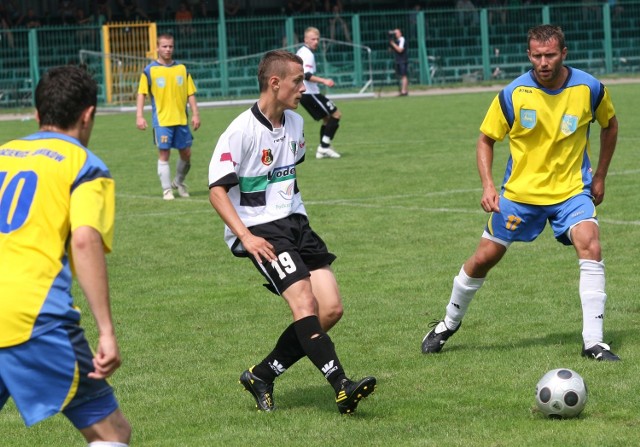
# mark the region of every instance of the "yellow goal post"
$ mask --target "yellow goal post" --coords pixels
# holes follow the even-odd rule
[[[131,95],[130,85],[136,85],[140,75],[150,59],[155,59],[157,52],[157,28],[154,22],[137,22],[131,23],[123,22],[121,23],[109,23],[102,26],[102,34],[104,49],[104,60],[103,69],[105,92],[107,105],[123,101],[127,95]],[[125,59],[119,59],[115,67],[111,54],[126,55],[131,57]],[[122,82],[123,78],[130,82]]]

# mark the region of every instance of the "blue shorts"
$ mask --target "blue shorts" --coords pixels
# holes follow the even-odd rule
[[[80,326],[73,324],[61,326],[19,345],[0,349],[0,410],[11,396],[26,425],[30,426],[61,411],[79,430],[88,427],[102,420],[119,408],[111,387],[106,380],[96,380],[88,378],[88,373],[94,370],[92,360],[93,354]]]
[[[560,242],[566,245],[572,245],[568,232],[571,227],[582,221],[590,219],[596,221],[596,208],[590,195],[586,193],[581,193],[561,203],[552,205],[531,205],[514,202],[501,196],[499,200],[500,212],[491,214],[486,227],[487,233],[500,240],[508,243],[518,241],[529,242],[534,240],[543,230],[548,220],[553,230],[555,238]]]
[[[175,148],[180,150],[190,148],[193,142],[193,138],[188,125],[179,125],[181,126],[159,127],[154,127],[154,144],[161,150],[168,150]]]

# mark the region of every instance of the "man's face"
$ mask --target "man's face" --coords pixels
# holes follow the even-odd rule
[[[161,61],[168,63],[172,61],[172,56],[174,48],[174,39],[161,38],[158,42],[158,56]]]
[[[286,75],[282,78],[280,80],[278,85],[279,87],[277,95],[278,100],[288,109],[296,109],[304,91],[306,90],[303,82],[304,80],[304,74],[302,65],[292,61],[289,61],[287,65]]]
[[[529,41],[528,57],[533,66],[536,78],[543,86],[558,88],[555,84],[561,75],[563,65],[567,52],[566,47],[561,49],[557,39],[554,38],[546,42],[542,42],[534,40]]]
[[[312,32],[310,32],[305,35],[304,41],[306,46],[309,47],[314,52],[317,48],[319,43],[319,39],[320,37],[318,33]]]

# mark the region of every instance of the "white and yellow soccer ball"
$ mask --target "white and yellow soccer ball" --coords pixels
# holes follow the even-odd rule
[[[539,381],[536,386],[535,399],[537,408],[546,416],[552,418],[570,418],[578,416],[584,408],[588,399],[588,392],[586,384],[581,376],[576,372],[570,369],[564,368],[549,370]]]

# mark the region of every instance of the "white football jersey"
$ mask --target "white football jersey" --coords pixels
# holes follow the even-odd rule
[[[303,161],[305,153],[305,142],[303,130],[303,118],[295,112],[288,110],[284,112],[283,127],[274,129],[255,103],[251,108],[238,116],[219,138],[209,165],[209,187],[225,185],[229,187],[228,195],[238,215],[247,227],[274,221],[296,213],[306,215],[306,211],[296,182],[296,165]],[[225,242],[235,252],[244,251],[236,237],[225,225]]]
[[[316,67],[315,56],[313,52],[304,44],[296,53],[303,61],[303,70],[305,74],[310,72],[312,74],[316,74]],[[315,94],[320,93],[320,89],[317,83],[304,80],[304,84],[306,89],[305,94]]]

